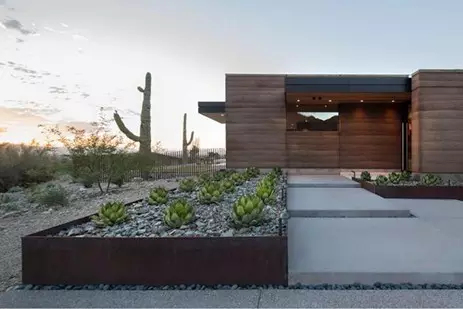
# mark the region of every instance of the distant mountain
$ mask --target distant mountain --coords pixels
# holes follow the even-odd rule
[[[312,116],[305,117],[303,121],[301,121],[297,122],[297,130],[300,131],[306,130],[311,131],[337,131],[338,129],[339,116],[337,115],[325,120],[320,119],[315,117],[311,115]]]

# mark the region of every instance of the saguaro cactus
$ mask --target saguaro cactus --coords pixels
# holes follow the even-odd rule
[[[187,123],[187,115],[188,114],[184,113],[183,120],[183,140],[182,145],[183,155],[182,160],[184,164],[186,164],[188,160],[188,146],[192,143],[194,136],[194,131],[191,132],[191,135],[189,141],[187,141],[187,127],[186,129]]]
[[[151,74],[147,71],[145,78],[145,88],[140,87],[136,88],[143,94],[143,99],[140,120],[140,131],[138,136],[133,133],[128,129],[119,115],[116,110],[114,114],[114,119],[119,129],[131,140],[139,143],[139,154],[146,158],[151,152],[151,86]],[[149,178],[147,173],[143,173],[143,178],[145,179]]]

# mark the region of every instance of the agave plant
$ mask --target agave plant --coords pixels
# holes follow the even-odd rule
[[[192,192],[195,190],[196,186],[196,181],[192,178],[187,178],[180,181],[179,186],[180,191],[187,192]]]
[[[228,179],[225,179],[221,181],[221,186],[223,191],[227,193],[233,193],[235,190],[235,184],[232,180]]]
[[[235,173],[230,176],[230,180],[234,182],[236,186],[237,185],[242,185],[245,181],[245,180],[242,174],[240,173]]]
[[[221,170],[217,172],[216,172],[212,178],[212,180],[216,181],[220,181],[224,180],[228,178],[234,173],[236,173],[236,171],[232,170]]]
[[[260,174],[260,170],[258,168],[254,167],[249,167],[244,171],[243,175],[246,180],[249,180],[256,177]]]
[[[259,185],[261,184],[265,184],[267,186],[272,187],[272,188],[276,186],[277,180],[276,175],[272,173],[268,173],[259,183]]]
[[[186,199],[181,198],[174,201],[166,208],[164,215],[164,220],[165,224],[172,228],[179,228],[184,225],[191,223],[195,218],[195,212],[194,208],[190,205]]]
[[[256,196],[257,196],[262,200],[264,204],[268,205],[270,204],[274,204],[276,201],[275,187],[272,183],[268,182],[260,182],[257,187],[256,190]]]
[[[212,180],[211,177],[211,175],[207,173],[203,173],[199,175],[198,179],[198,183],[203,184],[204,184]]]
[[[388,175],[389,182],[393,184],[399,184],[402,180],[402,178],[401,173],[395,172],[393,172]]]
[[[234,224],[238,226],[249,226],[258,225],[261,223],[263,216],[264,204],[262,200],[258,196],[254,195],[243,195],[234,203],[231,215]]]
[[[412,176],[410,171],[402,171],[400,175],[401,181],[406,182],[407,182],[411,180],[411,176]]]
[[[128,216],[127,212],[126,207],[124,203],[116,201],[117,202],[109,202],[101,206],[97,214],[91,217],[92,222],[94,222],[97,226],[102,227],[107,226],[111,226],[122,223],[128,220]]]
[[[166,204],[168,201],[168,191],[166,188],[162,187],[155,187],[150,193],[148,199],[148,203],[151,205],[157,205]]]
[[[216,203],[222,200],[223,198],[223,189],[220,182],[210,182],[206,184],[199,190],[199,191],[197,196],[199,201],[204,204],[209,204]]]
[[[367,171],[362,171],[360,177],[361,180],[366,181],[371,181],[371,174]]]
[[[440,176],[432,174],[425,174],[425,175],[421,177],[421,183],[427,186],[436,186],[442,184],[442,179]]]
[[[379,186],[386,185],[388,183],[388,179],[387,177],[383,175],[378,175],[380,176],[377,176],[375,180],[375,184]]]

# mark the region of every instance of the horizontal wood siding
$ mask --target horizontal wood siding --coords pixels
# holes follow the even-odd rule
[[[261,168],[282,167],[286,166],[285,140],[286,126],[285,93],[285,77],[278,75],[226,75],[226,134],[227,168],[243,168],[253,166]]]
[[[356,169],[401,169],[402,164],[401,159],[401,109],[399,104],[340,104],[339,109],[340,125],[339,123],[340,145],[339,151],[340,157],[340,168],[345,169],[349,168]]]
[[[412,141],[412,171],[422,173],[463,173],[463,72],[449,72],[437,71],[420,71],[412,77]]]
[[[339,137],[338,132],[328,131],[287,131],[286,135],[288,168],[339,168]]]

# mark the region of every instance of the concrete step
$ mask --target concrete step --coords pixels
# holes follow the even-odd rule
[[[420,284],[433,283],[461,284],[463,280],[463,240],[456,237],[451,237],[417,218],[409,219],[402,218],[392,219],[379,218],[345,219],[336,218],[332,219],[324,218],[290,218],[288,225],[288,234],[289,280],[291,284],[299,283],[304,284],[351,284],[356,282],[364,284],[372,284],[376,282],[401,284],[406,283]]]
[[[360,188],[360,184],[346,177],[337,175],[288,175],[288,187],[307,188]]]
[[[347,217],[354,218],[377,217],[375,218],[389,218],[394,217],[407,218],[411,217],[410,209],[398,206],[392,202],[361,188],[303,188],[291,187],[287,189],[287,198],[288,212],[291,217],[302,217],[311,218],[326,217],[335,218],[333,217],[343,218]]]

